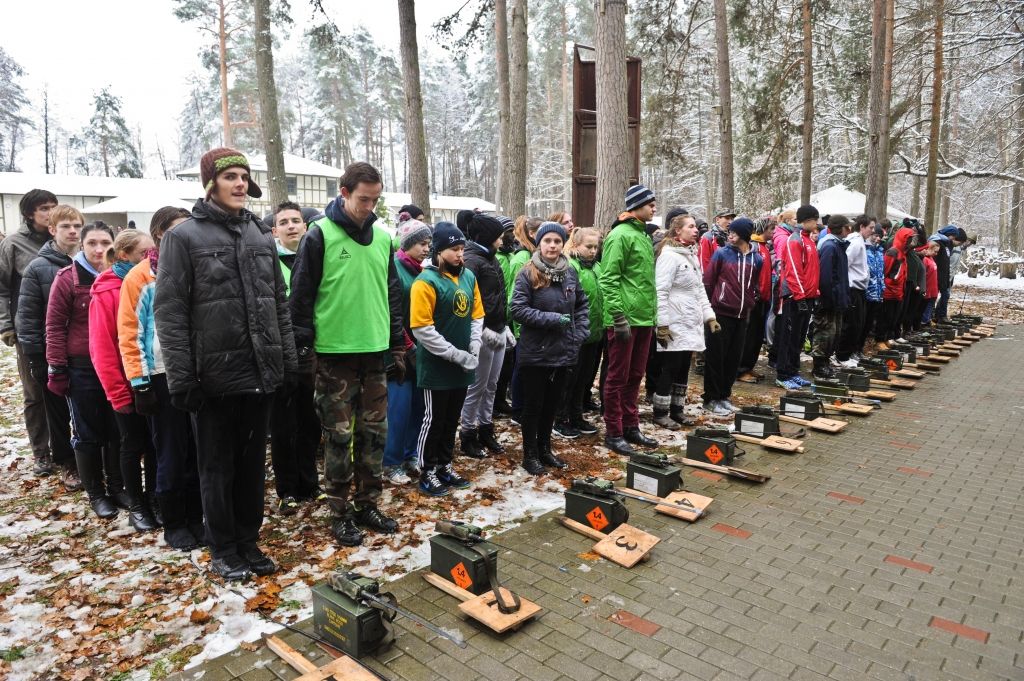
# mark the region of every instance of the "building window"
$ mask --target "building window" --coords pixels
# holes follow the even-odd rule
[[[297,178],[294,176],[286,176],[287,192],[288,195],[291,196],[297,195]]]

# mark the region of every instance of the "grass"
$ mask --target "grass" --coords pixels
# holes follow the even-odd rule
[[[0,660],[8,662],[12,662],[23,659],[25,657],[24,652],[25,648],[20,646],[15,646],[8,649],[0,649]]]

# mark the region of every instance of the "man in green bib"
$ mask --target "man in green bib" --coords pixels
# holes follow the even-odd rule
[[[327,205],[324,216],[310,225],[292,271],[290,303],[300,361],[316,353],[315,401],[327,439],[325,450],[324,490],[333,513],[332,530],[341,545],[356,546],[363,541],[362,527],[389,534],[397,531],[397,523],[379,510],[376,503],[382,488],[382,462],[387,430],[387,377],[402,383],[405,373],[401,286],[394,263],[391,235],[376,222],[375,207],[384,187],[379,172],[367,162],[349,164],[339,181],[340,196]]]

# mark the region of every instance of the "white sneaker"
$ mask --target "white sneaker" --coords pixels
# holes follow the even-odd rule
[[[732,416],[733,412],[721,401],[713,401],[713,407],[710,412],[715,416],[720,417],[727,417]]]
[[[839,363],[840,367],[849,369],[856,368],[859,366],[858,360],[851,356],[850,359]]]
[[[829,358],[831,366],[837,367],[841,366],[841,363],[834,354]]]
[[[387,480],[393,484],[398,485],[405,485],[410,484],[412,480],[402,466],[394,466],[385,470],[384,475]]]

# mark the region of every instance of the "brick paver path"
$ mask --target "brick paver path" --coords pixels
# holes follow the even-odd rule
[[[398,642],[389,652],[364,660],[388,679],[631,681],[635,679],[770,680],[840,679],[1005,681],[1024,677],[1024,328],[1002,326],[999,338],[981,341],[936,375],[867,418],[849,417],[851,424],[842,435],[808,434],[804,455],[773,454],[751,444],[741,466],[773,472],[773,479],[760,487],[685,470],[686,488],[716,498],[707,517],[693,525],[654,514],[649,506],[630,501],[631,523],[663,538],[650,561],[631,570],[579,557],[591,542],[556,525],[551,515],[496,538],[535,557],[503,551],[499,564],[505,582],[545,608],[543,616],[520,631],[500,638],[456,615],[456,602],[412,574],[391,585],[402,605],[445,627],[459,629],[470,643],[465,651],[400,622]],[[296,678],[269,651],[235,652],[201,667],[204,681]],[[320,664],[331,658],[292,633],[283,637]]]

